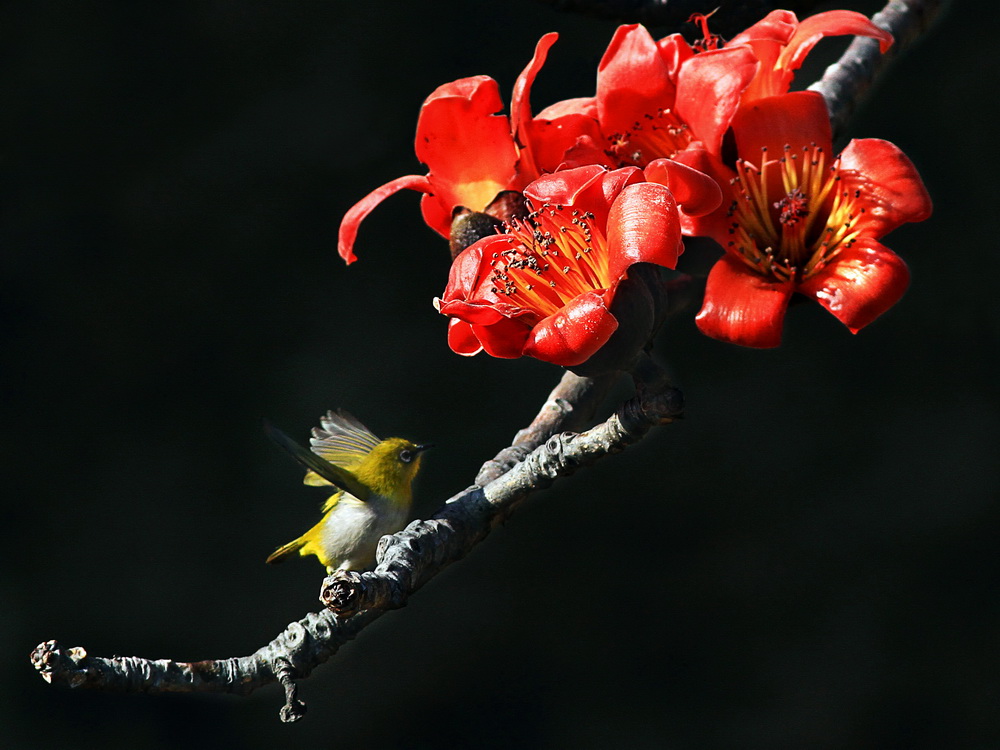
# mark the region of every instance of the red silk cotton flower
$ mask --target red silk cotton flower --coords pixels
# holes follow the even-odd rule
[[[503,233],[483,238],[460,253],[453,263],[445,292],[435,304],[441,313],[450,317],[448,345],[459,354],[472,355],[484,350],[496,357],[513,358],[525,355],[566,367],[583,364],[605,345],[623,322],[616,315],[616,294],[635,264],[648,263],[673,268],[683,248],[677,208],[706,211],[717,205],[722,196],[715,182],[706,175],[665,159],[650,168],[648,177],[636,167],[610,171],[596,164],[546,175],[524,188],[530,212],[526,218],[506,222]],[[646,331],[641,346],[652,331]]]
[[[784,316],[791,296],[797,292],[816,300],[855,333],[895,304],[908,286],[909,272],[901,259],[877,240],[903,223],[922,221],[931,215],[932,204],[915,167],[895,145],[879,139],[853,139],[838,157],[832,158],[829,116],[822,96],[809,91],[759,99],[742,108],[732,123],[739,157],[723,208],[711,216],[693,220],[696,232],[714,237],[727,251],[709,273],[703,306],[696,319],[701,332],[721,340],[752,347],[773,347],[780,344]]]
[[[547,166],[543,161],[553,149],[540,148],[538,156],[533,152],[529,124],[531,120],[530,89],[558,35],[550,32],[539,40],[533,58],[517,79],[513,92],[510,118],[502,114],[503,104],[496,81],[486,76],[464,78],[440,86],[423,103],[418,120],[415,144],[417,158],[428,167],[428,175],[407,175],[391,181],[373,191],[349,210],[342,221],[339,233],[339,254],[349,264],[356,260],[353,247],[361,221],[383,200],[401,190],[410,189],[424,193],[420,207],[426,223],[445,238],[449,236],[454,210],[459,206],[482,212],[502,190],[519,190],[540,175],[537,157],[549,171],[559,166],[562,152],[552,153],[555,163]]]

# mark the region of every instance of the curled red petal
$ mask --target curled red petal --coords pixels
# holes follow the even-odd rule
[[[456,353],[465,356],[473,356],[484,349],[474,333],[472,327],[468,322],[455,318],[449,319],[448,334],[448,343],[450,348]]]
[[[707,335],[720,340],[753,348],[771,348],[780,345],[784,317],[793,288],[790,282],[780,283],[766,278],[748,268],[742,261],[728,254],[717,261],[708,275],[703,306],[696,318],[697,327]]]
[[[798,27],[798,20],[794,12],[783,10],[774,10],[763,19],[732,39],[726,44],[727,48],[745,45],[750,47],[759,62],[758,72],[746,91],[743,98],[745,103],[759,98],[787,93],[791,74],[783,75],[777,68],[779,57]]]
[[[764,155],[769,159],[779,159],[784,148],[787,144],[795,152],[814,143],[829,154],[833,145],[829,115],[824,98],[818,92],[804,91],[757,99],[740,107],[733,121],[733,129],[740,158],[759,166]]]
[[[674,33],[655,42],[663,60],[667,67],[671,79],[675,80],[682,64],[691,58],[696,54],[681,34]]]
[[[643,182],[629,185],[622,191],[613,204],[608,216],[607,233],[610,278],[616,281],[622,277],[631,265],[642,261],[673,269],[683,248],[677,205],[671,191],[662,185],[651,182]]]
[[[566,367],[582,364],[604,345],[618,327],[618,323],[607,307],[601,294],[592,292],[578,296],[561,310],[545,318],[533,328],[524,345],[523,353],[543,361]]]
[[[426,193],[430,191],[430,186],[426,177],[417,175],[407,175],[391,181],[374,190],[359,201],[346,212],[339,229],[338,240],[338,251],[343,260],[349,265],[357,260],[353,250],[360,223],[375,207],[388,197],[403,189],[410,189]]]
[[[786,10],[774,10],[762,19],[731,39],[726,46],[752,43],[758,41],[774,42],[783,46],[792,38],[799,24],[796,13]]]
[[[879,139],[856,139],[851,141],[841,154],[840,168],[846,191],[858,191],[858,203],[866,212],[857,225],[863,235],[875,238],[883,236],[904,223],[922,221],[932,214],[932,201],[915,167],[902,151],[892,143]]]
[[[446,316],[463,320],[468,323],[480,326],[487,326],[495,324],[505,317],[501,309],[492,305],[463,299],[455,299],[449,300],[439,299],[437,303],[438,311]]]
[[[652,161],[645,167],[644,173],[648,181],[661,184],[668,188],[682,211],[690,216],[700,216],[708,214],[717,209],[722,202],[722,191],[717,181],[708,175],[679,161],[664,158]]]
[[[731,179],[736,176],[735,172],[706,150],[700,143],[696,142],[690,145],[675,156],[673,160],[710,176],[720,189],[722,198],[718,207],[705,215],[695,215],[688,210],[683,210],[680,215],[682,231],[685,236],[709,236],[724,245],[729,237],[729,229],[733,220],[727,214],[733,198]]]
[[[900,257],[874,239],[860,238],[849,248],[842,250],[830,264],[799,285],[798,291],[814,298],[854,333],[870,323],[894,305],[902,296],[909,284],[909,271]]]
[[[449,302],[455,300],[465,300],[472,297],[481,284],[484,276],[489,274],[488,263],[484,268],[483,253],[487,243],[481,240],[464,249],[453,261],[449,271],[449,277],[442,297],[442,301]]]
[[[435,200],[440,204],[441,213],[449,216],[453,207],[459,205],[478,211],[483,210],[501,190],[518,188],[516,167],[517,153],[507,116],[495,114],[503,108],[496,81],[486,76],[477,76],[444,84],[431,94],[422,107],[418,122],[415,146],[418,159],[428,166]]]
[[[816,14],[801,21],[779,56],[777,64],[779,68],[791,71],[797,70],[814,46],[825,36],[849,35],[870,37],[878,40],[883,54],[887,51],[893,42],[892,35],[874,24],[868,17],[858,12],[846,10],[834,10]]]
[[[744,91],[753,79],[758,69],[758,61],[752,49],[746,46],[704,51],[693,57],[681,66],[677,79],[676,102],[676,111],[680,118],[689,125],[694,137],[704,142],[709,151],[714,154],[720,154],[723,136],[731,123]]]
[[[537,176],[538,170],[533,160],[531,130],[530,125],[532,118],[530,102],[530,91],[536,77],[546,60],[548,51],[558,39],[558,34],[553,31],[542,36],[537,45],[532,59],[516,80],[512,95],[511,108],[511,124],[514,137],[523,149],[520,154],[520,170],[524,173],[530,172],[532,177]]]

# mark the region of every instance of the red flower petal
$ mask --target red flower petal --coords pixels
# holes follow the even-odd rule
[[[523,348],[523,354],[554,364],[567,367],[582,364],[606,343],[618,326],[618,322],[608,309],[602,296],[596,293],[587,293],[576,298],[560,311],[546,318],[534,327]]]
[[[798,291],[814,298],[854,333],[870,323],[890,308],[901,298],[909,283],[909,272],[904,262],[896,254],[873,239],[861,238],[852,247],[842,250],[831,263],[800,285]]]
[[[794,12],[783,10],[776,10],[771,12],[763,19],[731,39],[726,46],[749,44],[759,41],[767,41],[776,43],[783,46],[792,38],[798,26],[798,19]]]
[[[489,325],[471,325],[472,330],[477,339],[481,342],[483,348],[489,355],[500,358],[519,358],[525,351],[526,340],[531,332],[530,328],[519,320],[503,318],[496,323]]]
[[[723,136],[728,128],[739,105],[742,94],[757,72],[758,64],[756,57],[750,47],[740,46],[729,49],[712,50],[700,53],[686,62],[678,72],[675,109],[679,117],[689,125],[694,136],[703,142],[712,154],[720,154]]]
[[[671,80],[675,80],[684,62],[695,56],[695,52],[687,42],[682,35],[675,33],[663,38],[656,42],[660,55],[667,67]]]
[[[519,76],[513,89],[511,105],[511,129],[515,139],[525,150],[520,153],[521,160],[520,171],[525,172],[530,171],[532,177],[539,173],[533,160],[531,150],[531,130],[530,125],[532,118],[530,102],[530,90],[538,73],[546,60],[548,51],[558,39],[558,33],[550,32],[542,37],[538,42],[532,59]],[[532,178],[526,178],[526,182]]]
[[[469,298],[481,284],[483,276],[489,273],[488,263],[486,268],[483,267],[483,255],[484,249],[488,244],[484,241],[479,241],[463,250],[453,261],[449,271],[449,278],[442,297],[444,301]]]
[[[751,47],[760,64],[757,75],[744,94],[744,102],[788,92],[788,81],[775,70],[780,54],[798,27],[798,20],[794,12],[783,10],[774,10],[763,19],[732,39],[726,45],[727,49],[744,44]]]
[[[793,289],[790,282],[782,283],[772,281],[752,271],[738,259],[726,254],[714,265],[708,276],[703,306],[696,318],[697,327],[707,335],[720,340],[749,347],[770,348],[780,345],[784,317]]]
[[[716,180],[706,174],[679,161],[671,159],[659,159],[652,161],[644,170],[647,181],[661,184],[668,188],[684,213],[695,216],[705,215],[717,209],[722,201],[722,192]]]
[[[449,321],[448,334],[448,343],[450,348],[456,353],[465,356],[473,356],[483,350],[482,345],[476,337],[470,324],[457,318],[451,318]]]
[[[921,221],[929,217],[932,211],[931,200],[915,167],[900,149],[890,142],[878,139],[856,139],[851,141],[842,153],[840,167],[846,191],[859,190],[858,204],[866,210],[858,226],[863,235],[875,238],[882,237],[903,223]]]
[[[445,83],[427,98],[422,108],[418,122],[415,146],[418,159],[429,167],[434,196],[442,209],[433,227],[447,238],[450,227],[450,215],[453,207],[459,205],[481,212],[501,190],[515,188],[517,155],[507,117],[495,114],[503,107],[496,82],[485,75]],[[439,216],[447,216],[447,223],[443,225]]]
[[[426,193],[431,189],[426,177],[417,175],[407,175],[391,181],[376,189],[363,198],[347,211],[340,225],[338,241],[338,252],[348,265],[357,260],[353,250],[360,223],[372,210],[386,198],[403,189],[417,190]]]
[[[670,190],[659,184],[650,182],[643,182],[627,186],[620,194],[611,207],[607,224],[607,235],[609,259],[609,276],[614,282],[622,277],[630,265],[640,262],[649,262],[672,269],[676,267],[677,260],[683,249],[677,204]]]
[[[556,102],[548,106],[535,116],[535,120],[556,120],[565,116],[577,115],[597,119],[597,106],[595,97],[579,97]]]
[[[596,98],[599,119],[605,134],[625,132],[646,115],[655,113],[660,109],[673,109],[676,89],[668,67],[651,35],[643,26],[634,24],[619,26],[598,67]]]
[[[609,211],[614,201],[626,186],[644,180],[641,169],[630,167],[610,171],[599,165],[592,164],[585,166],[543,175],[524,189],[524,194],[537,208],[546,203],[562,205],[594,214],[593,223],[601,228],[607,223]]]
[[[868,18],[859,13],[843,10],[819,13],[800,22],[792,11],[776,10],[728,42],[726,48],[742,45],[750,45],[761,64],[758,74],[747,90],[743,100],[745,104],[755,99],[783,94],[789,91],[794,74],[817,42],[825,36],[844,35],[870,36],[878,39],[883,54],[892,42],[892,36],[873,24]]]
[[[891,34],[875,25],[869,18],[860,13],[847,10],[835,10],[821,13],[808,17],[801,22],[779,57],[778,67],[790,71],[797,70],[814,46],[825,36],[849,35],[870,37],[879,40],[880,51],[884,54],[892,44],[893,38]]]
[[[552,172],[570,167],[594,164],[614,165],[603,149],[604,140],[597,119],[596,101],[592,96],[561,101],[547,107],[526,125],[519,137],[527,139],[536,166],[540,172]]]
[[[708,214],[696,216],[688,210],[682,211],[680,217],[683,234],[687,236],[709,236],[724,246],[729,237],[729,230],[732,220],[728,213],[732,199],[731,179],[737,175],[717,158],[708,153],[702,144],[696,142],[677,154],[674,161],[685,165],[710,176],[720,189],[722,198],[718,208]]]
[[[822,148],[829,154],[832,146],[832,136],[828,110],[822,95],[817,92],[805,91],[757,99],[739,109],[733,121],[733,128],[740,157],[760,167],[765,148],[767,159],[780,159],[784,146],[789,145],[794,153],[814,143]]]

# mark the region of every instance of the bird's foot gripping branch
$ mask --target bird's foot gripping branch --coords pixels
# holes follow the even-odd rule
[[[44,680],[59,685],[126,692],[207,692],[246,695],[274,681],[283,684],[287,700],[281,711],[281,721],[297,721],[305,712],[305,704],[299,698],[294,680],[304,678],[385,611],[403,606],[411,595],[447,565],[462,558],[530,494],[607,455],[622,451],[642,438],[653,426],[669,423],[681,415],[682,395],[661,377],[650,378],[655,388],[639,383],[636,396],[618,408],[607,420],[581,433],[566,431],[588,421],[615,378],[610,375],[590,379],[567,372],[534,419],[499,456],[485,463],[476,478],[481,482],[448,499],[432,518],[414,521],[401,531],[381,539],[373,572],[338,572],[324,580],[320,598],[326,608],[290,624],[278,637],[249,656],[191,662],[124,657],[89,656],[83,647],[66,648],[53,639],[37,645],[30,658]],[[650,361],[644,360],[645,374],[660,372]],[[523,454],[525,458],[509,466],[509,455]]]

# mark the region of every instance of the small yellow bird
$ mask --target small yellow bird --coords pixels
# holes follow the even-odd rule
[[[321,420],[321,427],[312,429],[311,452],[293,441],[272,425],[264,423],[269,435],[308,470],[303,483],[315,486],[335,486],[339,490],[327,499],[322,507],[323,518],[302,536],[280,547],[267,558],[266,563],[278,563],[297,552],[300,556],[315,555],[330,573],[339,570],[363,570],[373,564],[379,538],[402,529],[408,520],[412,499],[412,482],[419,470],[422,452],[431,446],[418,444],[399,438],[380,439],[345,410],[329,411]]]

